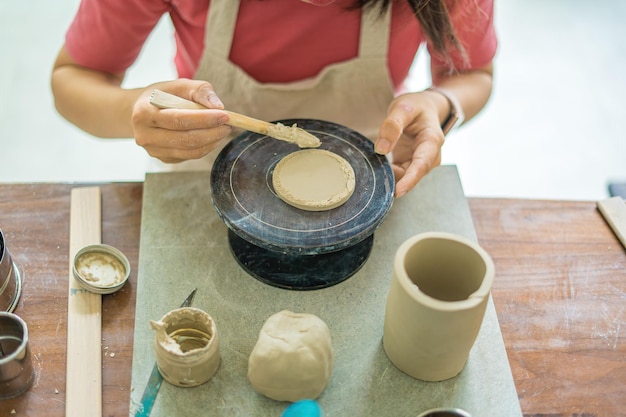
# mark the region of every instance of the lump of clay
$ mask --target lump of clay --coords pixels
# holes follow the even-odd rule
[[[330,379],[333,365],[333,355],[330,332],[325,322],[315,315],[296,313],[284,310],[269,317],[261,329],[259,338],[249,358],[248,371],[248,379],[256,391],[274,400],[295,402],[304,399],[316,399],[324,391]]]

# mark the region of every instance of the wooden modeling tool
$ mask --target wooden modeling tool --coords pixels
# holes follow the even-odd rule
[[[276,139],[296,144],[301,148],[318,148],[321,144],[319,139],[313,135],[295,125],[291,126],[286,126],[280,123],[271,123],[253,118],[227,110],[222,110],[229,115],[228,125],[241,128],[256,133],[269,136]],[[150,99],[150,103],[156,107],[164,109],[206,110],[206,107],[198,103],[155,89],[152,93]]]

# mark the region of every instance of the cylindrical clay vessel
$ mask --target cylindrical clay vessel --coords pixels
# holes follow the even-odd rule
[[[168,312],[159,322],[151,321],[151,325],[156,332],[155,343],[155,350],[158,368],[164,379],[171,384],[182,387],[191,387],[200,385],[211,379],[218,369],[220,361],[219,348],[219,342],[216,325],[212,318],[205,312],[199,309],[191,307],[184,307]]]
[[[432,232],[414,236],[402,244],[397,251],[394,259],[392,279],[386,305],[383,342],[385,352],[394,365],[407,374],[417,379],[428,381],[440,381],[454,377],[462,371],[481,327],[495,273],[494,265],[488,254],[476,243],[463,237],[448,233]]]

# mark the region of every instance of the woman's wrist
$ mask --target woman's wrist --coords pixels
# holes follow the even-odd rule
[[[447,104],[442,107],[448,110],[441,113],[440,111],[440,125],[442,130],[445,135],[458,126],[462,124],[465,118],[464,113],[459,101],[454,93],[449,90],[436,86],[432,86],[426,90],[435,93],[444,99]]]

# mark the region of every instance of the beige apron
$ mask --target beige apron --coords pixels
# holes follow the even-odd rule
[[[211,0],[207,19],[204,51],[195,78],[210,81],[227,109],[267,121],[292,118],[305,118],[326,120],[347,126],[374,140],[393,97],[393,88],[387,64],[391,12],[389,9],[381,18],[376,8],[369,8],[362,12],[358,57],[328,66],[315,77],[288,83],[261,83],[252,78],[243,70],[229,60],[230,53],[239,7],[239,0]],[[209,169],[222,146],[202,159],[169,165],[169,169],[182,170]]]

